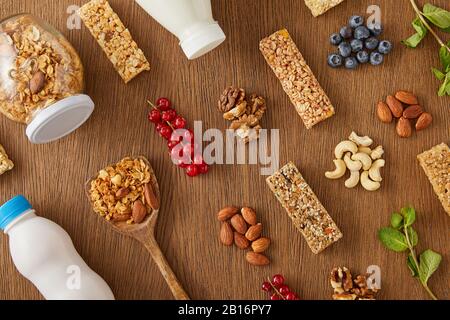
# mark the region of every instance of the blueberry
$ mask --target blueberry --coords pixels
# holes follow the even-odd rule
[[[356,69],[358,66],[358,62],[356,58],[354,57],[349,57],[345,59],[345,68],[350,69]]]
[[[377,36],[381,35],[383,31],[383,26],[379,23],[373,23],[368,25],[368,28],[372,34],[372,35]]]
[[[364,26],[360,26],[356,28],[354,32],[354,38],[359,40],[363,40],[369,38],[370,36],[370,32],[368,28]]]
[[[364,21],[364,18],[360,16],[355,16],[357,15],[353,16],[349,19],[349,25],[354,29],[358,27],[363,25]]]
[[[387,41],[388,40],[384,40],[380,42],[378,47],[378,51],[383,54],[387,54],[391,52],[392,48],[392,46],[391,42]]]
[[[347,26],[345,26],[341,28],[339,33],[340,33],[341,36],[345,39],[351,38],[352,36],[353,31],[351,27]]]
[[[343,57],[349,57],[351,55],[352,49],[351,45],[347,42],[342,42],[338,47],[339,54]]]
[[[378,47],[379,41],[379,40],[374,37],[371,37],[365,40],[365,47],[369,50],[374,50]]]
[[[361,40],[353,39],[350,43],[352,50],[352,52],[356,53],[362,50],[363,50],[364,44]]]
[[[330,42],[331,44],[336,46],[340,44],[343,40],[343,39],[339,33],[333,33],[330,37]]]
[[[333,53],[328,56],[328,65],[334,68],[338,68],[338,67],[342,66],[343,60],[342,56],[341,56],[338,54]]]
[[[369,53],[367,51],[363,50],[357,53],[356,58],[360,64],[364,64],[368,62],[369,60]]]
[[[382,64],[384,60],[384,56],[380,53],[375,51],[370,54],[370,62],[371,64],[376,66]]]

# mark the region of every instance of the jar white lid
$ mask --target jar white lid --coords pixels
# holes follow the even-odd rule
[[[220,26],[216,23],[213,23],[201,28],[181,41],[180,44],[186,56],[191,60],[198,58],[203,55],[211,51],[217,47],[226,40],[226,36]]]
[[[32,121],[28,125],[26,129],[26,134],[31,143],[38,144],[42,144],[52,142],[70,134],[81,126],[90,116],[94,109],[94,103],[90,97],[83,94],[81,94],[65,98],[38,112]]]

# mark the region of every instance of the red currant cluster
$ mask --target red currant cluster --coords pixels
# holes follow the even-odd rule
[[[271,281],[269,277],[267,281],[262,284],[262,290],[270,294],[270,300],[299,300],[299,297],[293,292],[292,292],[288,286],[284,284],[285,280],[283,276],[279,274],[273,276]]]
[[[169,152],[173,162],[178,166],[186,170],[186,174],[191,177],[194,177],[208,172],[209,167],[205,162],[201,154],[201,149],[195,142],[194,131],[186,129],[187,122],[183,117],[179,116],[175,110],[171,106],[170,100],[166,98],[159,98],[156,103],[156,106],[149,102],[149,103],[153,109],[148,113],[148,120],[156,125],[156,130],[160,135],[162,137],[168,141]]]

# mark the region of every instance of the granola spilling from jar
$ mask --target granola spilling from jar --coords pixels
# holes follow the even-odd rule
[[[96,178],[91,181],[90,186],[90,197],[94,211],[109,221],[114,222],[125,222],[128,224],[141,223],[153,210],[159,210],[159,201],[153,186],[157,184],[156,183],[152,170],[147,161],[142,158],[134,158],[126,157],[116,164],[107,167],[99,172]]]
[[[29,123],[37,111],[44,109],[55,102],[62,99],[82,92],[84,87],[83,76],[83,66],[76,51],[64,37],[45,22],[30,15],[26,14],[12,17],[0,24],[0,111],[12,120],[22,123]]]
[[[336,267],[331,271],[330,276],[330,283],[334,291],[333,300],[374,300],[378,290],[373,283],[371,287],[369,287],[366,275],[358,275],[354,279],[349,269],[345,267]]]

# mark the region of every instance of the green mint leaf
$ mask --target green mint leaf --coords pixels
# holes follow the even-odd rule
[[[416,33],[407,39],[402,41],[402,43],[408,47],[412,48],[416,48],[425,37],[428,31],[419,18],[417,17],[412,23],[413,28],[416,30]]]
[[[450,26],[449,28],[443,29],[442,30],[443,32],[450,33]]]
[[[431,250],[425,250],[420,256],[419,268],[418,273],[419,271],[419,277],[422,282],[426,284],[432,275],[438,268],[442,259],[441,255]]]
[[[439,92],[438,90],[438,95],[440,96],[444,96],[447,92],[448,89],[450,85],[450,73],[447,73],[446,77],[445,77],[444,81],[440,87]]]
[[[389,227],[387,228],[383,228],[379,230],[378,235],[380,240],[386,248],[396,252],[402,252],[408,249],[408,247],[405,235],[399,231],[395,229]]]
[[[415,209],[411,207],[401,208],[401,214],[403,215],[405,223],[404,221],[405,228],[410,226],[415,222],[416,218]]]
[[[415,247],[418,243],[418,235],[416,231],[411,227],[408,227],[407,230],[409,240],[412,246]]]
[[[446,75],[442,72],[439,70],[435,68],[432,68],[432,71],[435,76],[438,80],[444,80]]]
[[[439,54],[441,62],[443,66],[443,69],[446,70],[450,67],[450,52],[445,48],[447,47],[441,47],[439,51]]]
[[[407,258],[407,265],[409,268],[413,277],[418,277],[419,273],[418,268],[411,254],[409,254]]]
[[[394,229],[398,229],[402,227],[403,225],[403,216],[401,214],[397,213],[393,213],[391,217],[391,225]]]
[[[446,29],[450,27],[450,12],[448,12],[448,11],[430,4],[425,4],[423,11],[424,16],[433,24],[441,29]]]

